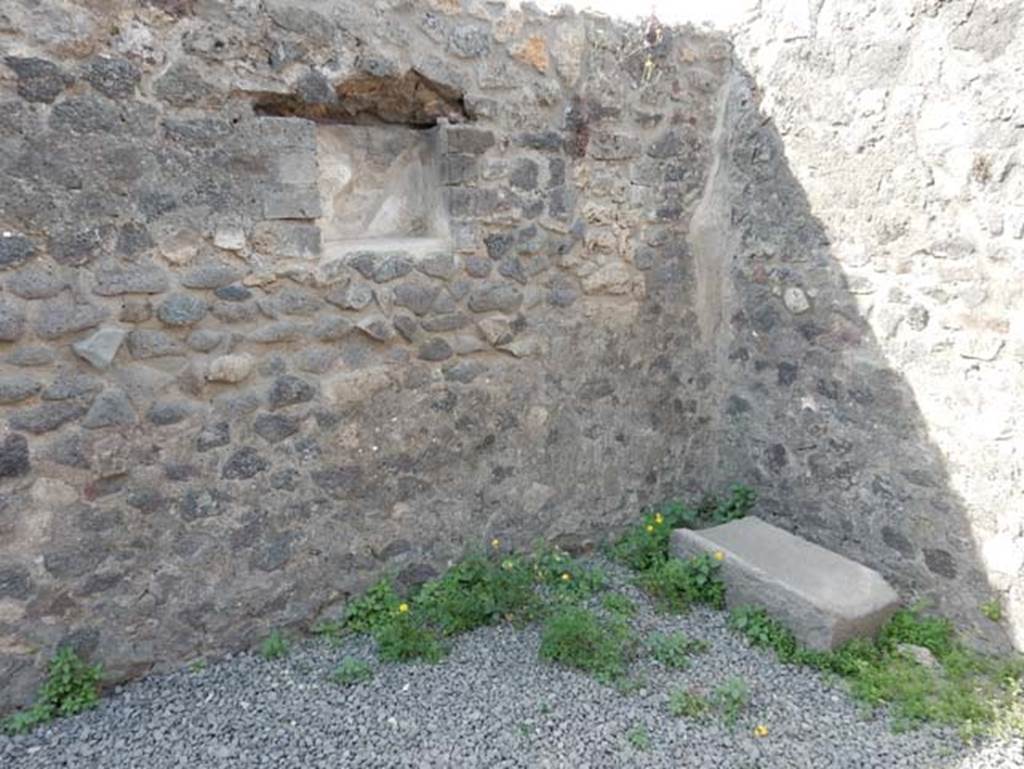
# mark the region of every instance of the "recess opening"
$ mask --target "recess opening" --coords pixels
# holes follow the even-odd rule
[[[307,75],[292,94],[253,94],[254,111],[259,115],[304,118],[316,122],[318,181],[323,216],[316,222],[321,229],[323,253],[330,260],[352,252],[388,252],[400,250],[417,257],[445,249],[450,242],[447,212],[442,192],[440,124],[470,121],[460,90],[433,81],[413,69],[399,75],[360,74],[333,86],[317,74]]]

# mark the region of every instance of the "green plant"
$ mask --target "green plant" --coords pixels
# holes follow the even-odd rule
[[[654,633],[647,639],[647,647],[650,654],[655,660],[667,667],[680,670],[685,669],[689,666],[690,655],[707,650],[706,642],[689,639],[681,633],[664,634],[660,633]]]
[[[725,603],[725,587],[718,574],[721,565],[711,556],[704,554],[684,560],[672,557],[638,576],[637,584],[652,596],[663,610],[672,611],[683,611],[693,603],[704,603],[716,608],[723,608]]]
[[[743,680],[734,676],[713,691],[711,700],[716,709],[721,713],[726,724],[730,726],[734,725],[743,709],[747,706],[749,699],[749,688]]]
[[[620,593],[611,592],[605,595],[602,600],[602,605],[604,609],[610,613],[624,618],[634,616],[637,611],[637,607],[634,601],[627,596]]]
[[[1004,694],[1004,707],[997,708],[990,731],[998,738],[1006,740],[1024,735],[1024,675],[1006,677],[1003,682]]]
[[[346,608],[343,622],[346,630],[355,633],[374,633],[389,622],[401,600],[389,579],[382,579],[370,588],[366,593],[349,604]]]
[[[289,653],[290,646],[288,641],[279,630],[275,629],[271,633],[261,644],[260,649],[260,655],[268,661],[283,658]]]
[[[897,611],[880,632],[878,641],[879,645],[889,650],[902,643],[916,645],[929,649],[937,658],[941,659],[948,655],[956,647],[954,626],[945,618],[924,616],[918,610],[905,608]]]
[[[853,696],[871,708],[888,707],[894,719],[893,728],[901,729],[927,722],[956,726],[967,736],[986,731],[1024,734],[1024,709],[1018,699],[1024,677],[1024,658],[1002,660],[982,655],[967,648],[957,639],[953,626],[944,618],[923,616],[919,609],[901,609],[884,626],[875,642],[857,638],[832,653],[810,651],[801,647],[788,629],[756,607],[738,607],[730,616],[730,625],[749,639],[752,644],[773,649],[781,661],[812,666],[844,678]],[[925,647],[937,660],[937,669],[923,665],[900,650],[903,644]]]
[[[534,590],[534,578],[528,565],[523,558],[511,555],[498,561],[481,556],[469,557],[454,566],[442,576],[425,584],[413,600],[417,615],[424,623],[434,628],[442,635],[449,636],[469,631],[501,619],[524,621],[533,616],[537,607],[537,600]]]
[[[332,673],[330,678],[332,682],[345,686],[353,685],[368,680],[372,677],[373,673],[370,665],[363,661],[352,657],[345,657],[338,666]]]
[[[706,515],[711,525],[716,525],[743,518],[753,508],[757,498],[756,492],[751,488],[742,484],[736,484],[729,488],[729,496],[721,501],[714,497],[710,499],[711,504],[706,508],[702,504],[702,511],[706,510]]]
[[[996,597],[981,603],[980,610],[983,616],[993,622],[1000,622],[1003,617],[1003,610],[1000,598]]]
[[[600,567],[583,563],[558,548],[549,548],[538,544],[531,559],[531,567],[537,584],[545,586],[549,598],[561,603],[577,603],[593,595],[603,589],[608,577]]]
[[[584,608],[568,605],[556,612],[544,625],[540,650],[542,658],[587,672],[603,682],[612,683],[625,674],[629,657],[634,641],[626,623],[619,620],[603,620]]]
[[[91,666],[82,661],[73,650],[62,646],[48,665],[48,676],[38,692],[36,701],[28,710],[13,714],[2,722],[3,731],[16,734],[26,732],[59,716],[71,716],[95,707],[99,701],[99,687],[102,671],[99,665]]]
[[[586,565],[574,560],[567,570],[561,573],[557,581],[552,585],[554,597],[573,602],[580,602],[600,592],[607,583],[607,575],[601,567],[593,565]]]
[[[710,709],[710,704],[700,693],[692,690],[676,690],[670,694],[668,706],[669,711],[673,716],[697,719],[703,719],[708,713]]]
[[[628,730],[626,734],[627,740],[632,747],[640,751],[647,751],[650,747],[650,738],[646,728],[641,725],[637,725]]]
[[[203,659],[199,658],[189,663],[188,668],[189,671],[194,674],[198,674],[204,671],[207,666],[207,662]]]
[[[642,572],[655,568],[664,562],[668,557],[669,538],[673,527],[673,520],[660,510],[644,515],[640,524],[629,528],[609,550],[612,558],[634,570]]]
[[[333,645],[339,643],[348,632],[346,625],[345,618],[339,619],[325,619],[318,622],[312,627],[310,632],[314,635],[325,639]]]
[[[632,696],[647,688],[649,684],[648,679],[642,674],[622,675],[613,681],[612,685],[616,692],[624,697]]]
[[[685,527],[692,528],[719,524],[744,517],[756,503],[756,493],[748,486],[738,484],[731,487],[728,496],[722,500],[715,496],[707,496],[696,509],[677,501],[669,502],[644,514],[640,523],[628,529],[609,549],[609,556],[636,571],[643,572],[657,567],[669,557],[668,548],[670,536],[673,529]]]
[[[752,645],[772,649],[783,662],[796,662],[800,650],[793,634],[783,625],[769,616],[765,610],[755,606],[743,605],[737,607],[730,612],[729,625],[732,629],[744,635]]]
[[[438,662],[444,657],[445,650],[435,632],[422,624],[408,611],[400,612],[393,616],[391,620],[378,629],[375,634],[380,658],[385,661],[404,662],[420,659],[429,662]]]

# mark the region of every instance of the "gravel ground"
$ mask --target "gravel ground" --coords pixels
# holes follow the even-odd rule
[[[645,685],[628,695],[538,659],[539,629],[491,627],[460,637],[443,664],[383,665],[376,660],[370,640],[353,638],[336,647],[316,640],[298,645],[286,659],[270,662],[249,654],[222,659],[197,672],[185,670],[121,686],[95,710],[15,738],[0,737],[0,768],[46,767],[160,769],[167,767],[264,767],[306,769],[317,767],[460,767],[570,769],[597,767],[690,767],[734,769],[801,769],[894,768],[1019,769],[1024,766],[1024,742],[964,744],[954,732],[930,728],[894,735],[885,716],[865,716],[839,685],[812,671],[779,664],[771,654],[751,648],[726,628],[726,614],[699,608],[682,617],[658,615],[615,567],[607,567],[612,579],[641,606],[634,622],[640,634],[680,631],[711,644],[686,671],[670,671],[649,660],[639,660],[631,673]],[[715,717],[702,722],[671,716],[666,709],[670,690],[681,688],[709,691],[736,675],[750,686],[750,704],[732,729]],[[345,655],[370,662],[375,674],[370,681],[343,688],[326,679]],[[627,736],[642,730],[648,747],[639,750]],[[768,726],[767,737],[754,736],[757,724]]]

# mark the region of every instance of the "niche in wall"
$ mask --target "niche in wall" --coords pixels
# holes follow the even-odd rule
[[[320,124],[317,128],[319,187],[323,215],[319,222],[325,256],[335,257],[356,251],[384,251],[403,250],[414,254],[437,250],[448,245],[449,232],[440,176],[439,128],[421,129],[391,124],[366,125]]]
[[[324,257],[329,260],[357,251],[407,251],[414,255],[434,252],[448,246],[449,234],[441,177],[439,122],[461,123],[469,120],[461,91],[451,86],[438,83],[411,69],[399,75],[359,74],[333,86],[325,80],[307,83],[292,94],[253,94],[256,114],[305,118],[316,122],[318,180],[323,216],[319,219]]]

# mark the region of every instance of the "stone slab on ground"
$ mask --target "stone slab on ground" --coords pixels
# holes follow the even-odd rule
[[[680,557],[719,552],[723,554],[722,575],[727,587],[727,600],[730,605],[752,604],[764,607],[771,615],[789,627],[800,642],[810,648],[824,651],[833,650],[856,637],[872,637],[899,606],[899,596],[878,572],[754,517],[747,518],[702,530],[676,530],[671,537],[671,553]]]

